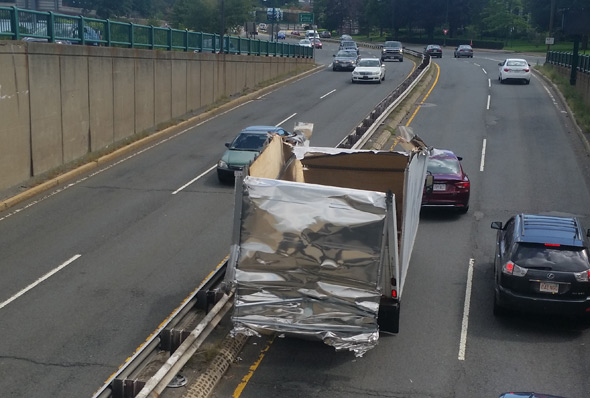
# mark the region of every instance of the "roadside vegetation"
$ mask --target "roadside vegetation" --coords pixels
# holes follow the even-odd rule
[[[551,80],[558,88],[566,100],[570,108],[574,114],[575,119],[578,125],[582,130],[585,136],[590,139],[590,105],[585,102],[581,94],[570,85],[569,76],[565,76],[558,72],[556,68],[549,64],[542,65],[536,69]]]

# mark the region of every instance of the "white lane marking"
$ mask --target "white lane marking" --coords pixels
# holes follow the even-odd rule
[[[176,190],[171,194],[174,195],[183,190],[216,168],[217,165],[213,165],[208,169]],[[283,124],[290,119],[297,115],[297,113],[293,114],[276,125],[275,126],[277,127]]]
[[[293,113],[292,115],[280,122],[275,126],[277,127],[283,124],[290,119],[297,115],[297,113]]]
[[[470,303],[472,284],[473,270],[474,260],[472,257],[469,262],[469,266],[468,270],[466,291],[462,323],[461,332],[460,344],[458,356],[458,360],[463,361],[465,360],[465,355],[467,339],[467,334],[469,317]]]
[[[173,192],[172,191],[172,195],[174,195],[181,191],[193,183],[207,174],[211,171],[216,168],[216,165],[214,165],[190,181]]]
[[[476,62],[474,62],[474,65],[477,66],[482,66]]]
[[[56,268],[46,274],[33,283],[28,286],[4,302],[0,303],[0,309],[4,308],[7,305],[38,285],[70,264],[82,255],[78,254],[72,257],[68,260]]]
[[[484,172],[485,157],[487,140],[484,137],[483,142],[481,157],[480,166],[480,171]]]
[[[490,108],[491,95],[488,95],[487,101],[487,105],[486,109],[489,110]]]
[[[320,99],[323,99],[329,95],[335,92],[337,90],[335,89],[331,91],[320,97]]]
[[[491,79],[488,79],[488,87],[491,87]]]
[[[556,108],[562,113],[568,113],[564,110],[560,109],[559,105],[555,98],[552,94],[549,88],[544,84],[542,84],[543,87],[549,96],[553,103]]]
[[[484,73],[485,74],[487,74],[487,72],[483,67],[482,70]]]

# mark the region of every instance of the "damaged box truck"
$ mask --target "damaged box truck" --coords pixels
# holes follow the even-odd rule
[[[420,139],[407,130],[401,129],[402,151],[377,151],[316,147],[290,144],[277,135],[254,161],[236,178],[234,220],[232,243],[225,282],[226,288],[234,290],[233,332],[254,335],[275,333],[302,338],[319,339],[338,350],[351,350],[359,357],[376,345],[380,332],[398,333],[399,328],[400,302],[417,230],[429,150]]]

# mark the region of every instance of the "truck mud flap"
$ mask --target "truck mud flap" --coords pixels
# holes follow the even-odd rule
[[[398,300],[393,298],[381,297],[378,315],[378,323],[380,332],[394,333],[398,333],[399,331],[400,304]]]

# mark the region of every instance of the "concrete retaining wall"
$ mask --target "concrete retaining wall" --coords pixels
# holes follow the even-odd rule
[[[205,108],[223,98],[235,96],[266,81],[287,75],[306,65],[313,64],[313,59],[175,52],[84,46],[70,46],[45,43],[0,41],[0,171],[0,190],[7,189],[134,135],[155,130],[160,125]]]

